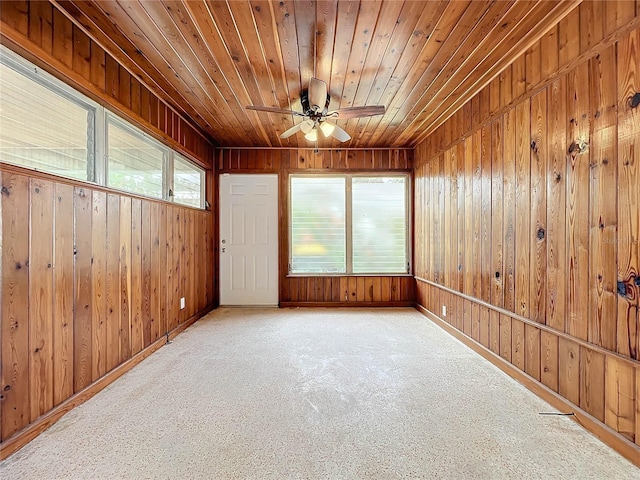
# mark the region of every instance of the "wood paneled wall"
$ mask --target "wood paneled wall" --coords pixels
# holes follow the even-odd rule
[[[412,305],[414,301],[414,279],[410,276],[352,276],[312,277],[288,276],[288,175],[305,171],[311,173],[370,171],[411,171],[414,151],[403,149],[366,149],[359,150],[335,149],[219,149],[216,167],[219,173],[278,173],[280,181],[279,191],[280,271],[280,306],[303,305]]]
[[[205,167],[210,167],[213,156],[213,146],[185,118],[181,117],[103,49],[48,1],[13,1],[2,3],[0,10],[0,41],[51,73],[61,78],[92,98],[143,127],[153,135],[177,149],[185,152]]]
[[[127,195],[83,184],[0,164],[0,210],[2,250],[1,316],[0,325],[2,347],[0,413],[2,443],[70,397],[86,388],[196,315],[214,306],[212,242],[212,213]],[[179,297],[185,297],[186,308],[180,310]]]
[[[433,135],[417,147],[415,154],[415,268],[418,303],[474,340],[608,426],[632,443],[640,444],[640,325],[638,314],[640,290],[640,76],[640,32],[633,2],[585,2],[470,102]]]

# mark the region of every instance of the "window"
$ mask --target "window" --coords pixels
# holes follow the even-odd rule
[[[204,208],[205,190],[205,171],[149,135],[117,116],[4,47],[0,45],[0,161],[80,180],[87,181],[154,198],[168,200],[199,208]]]
[[[174,173],[173,182],[174,187],[173,194],[174,202],[201,208],[204,198],[204,170],[195,167],[185,158],[178,154],[174,154],[174,162],[173,169]]]
[[[107,130],[107,150],[108,166],[107,185],[116,188],[156,198],[163,198],[163,176],[165,161],[165,149],[152,139],[148,139],[144,133],[120,121],[112,115],[108,115]]]
[[[28,69],[20,62],[3,54],[0,69],[0,161],[81,180],[93,181],[93,123],[95,116],[95,106],[63,86],[54,84],[43,72],[36,68]]]
[[[408,233],[408,175],[290,175],[290,274],[409,274]]]
[[[346,273],[346,179],[342,177],[303,177],[291,176],[291,227],[292,273]]]

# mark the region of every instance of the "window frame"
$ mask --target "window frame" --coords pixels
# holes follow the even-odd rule
[[[48,174],[75,181],[85,182],[108,188],[112,190],[155,200],[166,201],[190,208],[197,208],[203,210],[207,208],[206,187],[207,170],[196,162],[189,154],[178,150],[164,143],[143,129],[141,125],[133,123],[88,97],[75,88],[59,79],[7,47],[0,44],[0,67],[9,68],[28,79],[74,103],[88,112],[87,121],[87,168],[86,177],[82,179],[66,176],[56,172],[8,162],[0,162],[34,171]],[[128,133],[157,148],[163,152],[162,169],[162,197],[157,197],[108,185],[109,160],[108,155],[108,130],[110,122]],[[200,203],[199,207],[174,201],[173,193],[175,172],[173,159],[177,154],[201,174]]]
[[[412,212],[411,207],[412,192],[411,171],[377,171],[362,171],[349,173],[343,172],[311,173],[289,173],[287,182],[288,234],[288,250],[287,277],[294,277],[355,276],[404,276],[411,275],[412,269]],[[396,177],[405,179],[405,252],[406,272],[383,272],[353,273],[353,260],[352,179],[355,177],[369,178],[374,177]],[[322,178],[324,177],[338,177],[345,178],[345,255],[346,267],[345,272],[292,272],[293,256],[292,239],[293,233],[292,178]]]

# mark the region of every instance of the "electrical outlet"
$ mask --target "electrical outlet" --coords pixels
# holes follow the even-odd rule
[[[446,305],[443,305],[442,308],[442,316],[445,317],[446,317]]]
[[[180,309],[184,309],[186,305],[185,301],[185,297],[181,297],[180,300]]]

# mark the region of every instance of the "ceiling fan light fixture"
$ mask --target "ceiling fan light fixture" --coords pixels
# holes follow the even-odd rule
[[[313,130],[314,126],[314,122],[308,119],[301,122],[300,127],[303,133],[307,134]]]
[[[329,122],[324,122],[320,123],[319,127],[325,137],[330,137],[333,132],[335,128],[335,125]]]
[[[314,126],[309,132],[305,134],[305,139],[307,139],[309,141],[313,142],[317,141],[318,137],[317,130]]]

